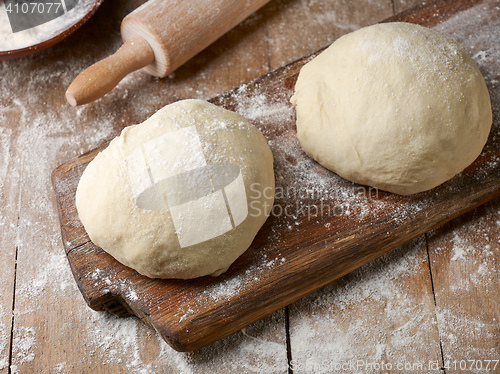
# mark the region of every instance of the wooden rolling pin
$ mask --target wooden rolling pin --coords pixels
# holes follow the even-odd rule
[[[149,0],[123,19],[121,26],[121,33],[124,44],[115,54],[91,66],[79,75],[68,88],[66,95],[68,102],[73,106],[89,103],[103,96],[119,83],[126,75],[141,68],[150,74],[160,77],[166,76],[269,1],[268,0]]]

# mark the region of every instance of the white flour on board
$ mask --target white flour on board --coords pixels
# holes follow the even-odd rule
[[[54,38],[74,25],[84,17],[91,10],[95,3],[95,0],[80,0],[76,6],[65,14],[57,18],[45,23],[29,29],[13,33],[11,28],[4,1],[0,0],[0,52],[21,49],[39,44],[50,39]]]
[[[18,214],[7,214],[3,229],[13,235],[0,238],[2,261],[4,255],[9,256],[8,252],[17,249],[16,303],[17,307],[14,320],[11,373],[23,372],[22,367],[36,359],[40,343],[40,325],[32,326],[40,308],[52,308],[43,303],[47,290],[55,290],[61,297],[70,299],[78,291],[60,243],[60,232],[52,196],[51,173],[58,164],[96,146],[113,133],[114,115],[101,113],[98,125],[81,126],[80,120],[84,120],[88,114],[88,108],[72,109],[56,107],[47,108],[46,97],[40,97],[36,88],[50,85],[55,82],[58,86],[65,87],[72,77],[62,73],[51,64],[41,68],[33,75],[26,74],[31,63],[28,58],[16,61],[17,70],[9,70],[9,79],[0,79],[0,120],[13,125],[8,129],[0,126],[0,183],[3,183],[6,171],[15,170],[15,179],[20,181],[9,186],[6,208]],[[10,311],[5,311],[5,303],[0,312],[0,367],[8,366],[9,353],[7,347],[10,335]],[[12,287],[11,281],[0,276],[0,288],[6,292]],[[27,77],[34,86],[27,89],[25,95],[18,94],[19,87],[26,83]],[[0,70],[5,72],[8,62],[0,62]],[[30,111],[30,104],[37,105],[42,110]],[[19,196],[14,199],[9,194],[19,190]],[[22,204],[26,209],[20,210],[18,204]],[[74,131],[78,125],[78,134]],[[9,268],[6,274],[11,273]]]
[[[465,238],[461,237],[459,233],[455,233],[454,237],[452,238],[453,248],[452,246],[453,251],[453,255],[451,259],[452,261],[456,261],[462,259],[464,259],[467,255],[467,254],[475,251],[475,247],[474,247],[473,243],[467,244]]]
[[[8,152],[11,156],[9,168],[19,168],[22,180],[20,201],[26,208],[12,228],[19,231],[18,240],[15,244],[19,249],[17,276],[16,307],[12,373],[21,372],[47,352],[46,348],[83,350],[91,362],[118,372],[145,373],[167,371],[187,373],[227,372],[271,373],[286,372],[286,349],[283,311],[278,312],[213,345],[195,353],[180,353],[173,350],[150,328],[135,318],[119,318],[89,309],[79,294],[64,253],[49,174],[57,165],[99,145],[103,140],[117,133],[116,122],[129,120],[128,116],[143,120],[162,104],[162,98],[133,94],[134,83],[149,79],[138,74],[125,79],[117,91],[109,94],[110,102],[125,99],[130,85],[131,104],[123,118],[119,113],[109,113],[103,105],[72,109],[51,98],[54,102],[44,106],[46,98],[37,97],[35,87],[66,87],[74,77],[70,71],[59,65],[46,64],[25,82],[26,74],[21,73],[31,66],[28,61],[22,61],[18,67],[20,72],[0,81],[0,116],[15,113],[14,118],[19,122],[12,135],[4,136],[11,144]],[[290,307],[293,358],[300,362],[320,362],[334,352],[336,359],[356,358],[358,354],[377,359],[400,354],[419,354],[412,349],[430,341],[425,335],[435,332],[436,318],[422,307],[425,302],[416,297],[413,288],[408,293],[404,281],[413,278],[419,265],[425,268],[426,259],[421,237],[408,245],[357,271],[346,278]],[[346,188],[334,198],[343,206],[342,215],[355,211],[361,220],[371,212],[363,209],[366,198],[349,193],[353,186],[330,174],[327,178],[315,175],[309,168],[310,164],[300,160],[300,150],[296,139],[281,139],[270,144],[273,148],[284,152],[288,159],[280,158],[277,162],[288,162],[293,172],[300,176],[305,190],[326,194],[332,178]],[[261,258],[250,270],[249,277],[236,277],[206,290],[206,297],[215,300],[228,300],[241,287],[245,287],[262,272],[283,264],[287,258]],[[262,95],[253,102],[244,102],[236,109],[256,122],[269,115],[275,120],[289,120],[294,111],[288,104],[270,102]],[[444,337],[453,343],[462,330],[486,329],[481,322],[469,319],[453,310],[439,309],[437,317],[437,324],[457,326],[457,331]],[[469,241],[462,232],[457,232],[449,263],[458,265],[476,252],[466,251]],[[484,261],[479,263],[469,279],[477,286],[494,273],[494,263]],[[65,356],[55,358],[48,355],[44,357],[52,366],[46,369],[53,373],[75,372],[75,361],[67,364]],[[379,317],[388,316],[390,321],[377,320],[377,315],[355,318],[363,313],[349,313],[375,304],[380,312]],[[61,315],[61,319],[43,321],[53,330],[48,333],[42,329],[36,315],[47,315],[52,308]],[[486,254],[498,250],[498,238],[485,239]],[[10,332],[10,326],[0,325],[0,352]],[[288,233],[283,230],[270,233],[278,244]],[[492,50],[476,56],[481,62],[494,56]],[[394,214],[401,221],[413,212],[401,211]],[[29,104],[45,109],[36,114],[29,110]],[[190,95],[211,95],[201,90],[190,91]],[[126,294],[133,300],[138,296],[131,288]],[[500,220],[498,213],[493,212],[486,219]],[[377,326],[375,322],[386,323],[395,322],[395,328],[385,325]],[[83,57],[80,66],[87,66],[91,58]],[[14,155],[13,148],[23,155],[23,161]],[[335,225],[324,225],[335,235]],[[153,352],[144,352],[144,346],[154,347]],[[7,64],[0,63],[0,70],[8,71]],[[27,93],[18,94],[19,87],[25,87]],[[8,363],[0,356],[0,368]],[[278,175],[282,182],[289,174]],[[0,309],[0,316],[11,312]],[[66,339],[76,333],[78,339]],[[194,306],[185,313],[196,312]],[[368,337],[378,339],[375,344]],[[294,225],[289,230],[298,230]]]
[[[0,353],[4,352],[7,353],[6,351],[9,340],[9,334],[8,332],[10,328],[1,322],[7,317],[5,310],[0,303]],[[7,354],[3,355],[0,355],[0,370],[6,369],[8,366],[8,355]]]
[[[462,218],[458,219],[462,224],[441,234],[441,243],[447,248],[437,247],[436,251],[441,259],[445,259],[446,272],[452,275],[448,285],[449,289],[446,297],[450,297],[457,301],[452,308],[447,307],[445,303],[440,302],[442,287],[436,287],[436,303],[437,320],[440,328],[443,347],[448,347],[444,351],[444,359],[451,362],[458,357],[467,355],[485,359],[492,356],[498,357],[498,349],[483,342],[498,342],[498,326],[497,289],[493,286],[498,280],[498,254],[500,242],[500,205],[497,199],[496,203],[486,205],[470,213],[473,218],[466,221]],[[471,312],[469,303],[474,303],[477,295],[481,295],[479,299],[478,312]],[[436,229],[428,235],[432,239],[440,229]],[[492,222],[499,228],[496,232],[491,227]],[[487,372],[475,367],[473,372]],[[439,268],[435,273],[439,274]]]
[[[342,279],[307,297],[290,307],[290,333],[295,370],[299,372],[329,373],[336,372],[375,372],[368,369],[359,371],[335,370],[335,365],[349,363],[350,360],[364,360],[368,362],[392,362],[394,358],[409,362],[420,362],[430,359],[439,349],[437,340],[436,319],[430,294],[415,292],[407,293],[405,287],[412,283],[415,276],[427,272],[427,259],[424,239],[421,237],[364,266]],[[364,305],[369,306],[370,314],[363,314]],[[350,315],[363,316],[356,319],[349,318]],[[328,331],[328,334],[318,334],[319,331]]]
[[[22,328],[20,332],[15,336],[12,343],[16,348],[16,356],[18,364],[23,364],[34,360],[35,356],[33,349],[36,344],[36,330],[32,326],[27,328]]]
[[[10,146],[12,130],[4,127],[0,127],[0,201],[4,201],[4,192],[3,188],[9,165],[10,159],[10,153],[11,151]],[[8,315],[1,303],[0,306],[0,371],[8,367],[8,353],[7,348],[9,340],[10,325],[6,325],[10,319],[10,315]],[[0,208],[0,229],[5,230],[8,223],[6,213]],[[6,284],[4,285],[0,276],[0,289],[4,292],[11,288]],[[1,237],[0,240],[0,251],[8,256],[9,256],[7,249],[2,248],[4,243]]]
[[[9,164],[10,158],[9,156],[10,152],[10,141],[12,130],[4,127],[0,127],[0,199],[3,194],[3,186]],[[0,211],[0,221],[2,215]]]

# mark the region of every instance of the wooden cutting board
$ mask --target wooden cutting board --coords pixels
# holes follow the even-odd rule
[[[442,1],[395,16],[388,21],[407,21],[432,27],[453,37],[466,46],[478,62],[489,87],[494,111],[494,122],[488,142],[481,156],[462,173],[446,183],[430,191],[407,197],[391,194],[348,182],[320,166],[303,153],[296,138],[294,110],[289,102],[299,69],[316,54],[302,59],[211,100],[215,104],[243,114],[259,127],[269,141],[275,160],[277,195],[271,216],[260,231],[249,250],[236,261],[226,273],[217,278],[205,277],[186,281],[149,279],[122,265],[91,242],[78,218],[75,205],[75,193],[80,177],[86,166],[102,149],[97,149],[59,167],[53,172],[53,181],[59,212],[63,241],[69,262],[79,288],[90,308],[122,315],[134,314],[155,329],[174,349],[182,351],[195,350],[231,334],[318,289],[396,247],[500,195],[500,128],[499,119],[500,45],[496,30],[500,30],[500,8],[495,0],[482,1]]]

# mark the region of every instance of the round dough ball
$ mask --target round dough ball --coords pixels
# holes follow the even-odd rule
[[[483,78],[477,66],[464,48],[449,38],[425,27],[407,23],[386,23],[363,28],[340,38],[301,69],[291,101],[296,107],[298,137],[304,150],[322,165],[349,180],[399,194],[406,195],[428,190],[452,178],[475,160],[486,142],[492,124],[492,114],[489,94]]]
[[[274,177],[272,153],[262,133],[242,116],[200,100],[185,100],[168,105],[141,124],[125,128],[119,136],[88,165],[81,178],[76,195],[76,204],[79,216],[92,241],[122,263],[149,277],[186,279],[207,275],[218,275],[225,271],[250,245],[269,214],[274,200]]]

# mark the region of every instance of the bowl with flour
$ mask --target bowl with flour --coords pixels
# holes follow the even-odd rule
[[[59,42],[74,32],[88,20],[95,12],[102,2],[102,0],[85,0],[73,1],[74,6],[67,6],[67,1],[62,1],[60,11],[61,15],[44,23],[40,23],[31,28],[27,28],[17,32],[13,24],[12,13],[16,13],[20,16],[32,14],[32,7],[22,8],[19,3],[17,6],[13,2],[0,0],[0,60],[4,60],[16,58],[28,55],[43,50],[52,46]],[[43,7],[43,2],[32,2],[35,3],[40,3],[40,8],[34,8],[35,14],[38,10],[48,13],[49,7]]]

